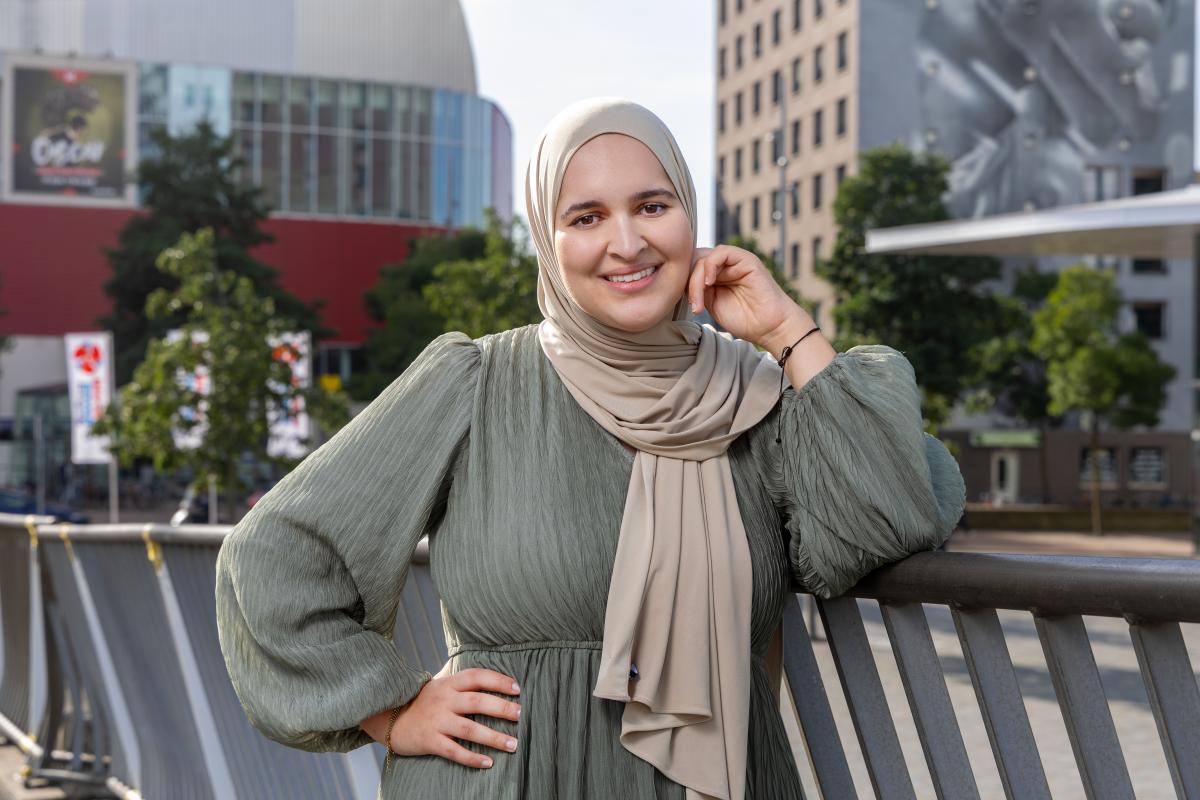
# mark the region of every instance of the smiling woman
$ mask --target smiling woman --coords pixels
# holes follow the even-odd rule
[[[659,161],[647,146],[633,137],[615,133],[596,136],[577,150],[565,171],[555,219],[554,246],[569,296],[588,314],[607,325],[627,331],[644,331],[667,317],[682,296],[691,273],[694,245],[691,223],[676,194],[665,187],[671,183]]]
[[[312,750],[345,750],[376,740],[391,749],[381,798],[679,799],[796,800],[803,792],[778,706],[780,666],[774,647],[788,593],[839,594],[880,564],[941,544],[961,514],[964,490],[957,466],[942,445],[922,432],[919,394],[909,362],[892,348],[870,344],[837,354],[753,255],[735,247],[695,248],[695,188],[674,138],[655,114],[626,100],[596,99],[572,105],[552,120],[535,147],[525,179],[530,226],[538,255],[541,323],[473,340],[456,331],[439,337],[377,400],[266,495],[226,540],[219,557],[217,592],[222,647],[235,688],[256,728],[277,741]],[[451,659],[436,677],[405,663],[389,638],[405,576],[419,539],[426,533]],[[692,311],[705,306],[726,332],[695,323]]]

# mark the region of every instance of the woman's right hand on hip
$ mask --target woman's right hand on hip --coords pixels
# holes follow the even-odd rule
[[[464,740],[508,752],[516,751],[517,739],[470,719],[466,715],[484,715],[515,721],[519,718],[521,707],[518,703],[485,692],[518,695],[519,688],[514,678],[495,671],[481,668],[469,668],[457,673],[430,679],[409,703],[401,708],[391,732],[390,746],[393,752],[402,756],[435,755],[468,767],[487,768],[494,762],[489,756],[470,751],[455,740]],[[391,712],[390,708],[364,721],[361,727],[378,742],[382,743]]]

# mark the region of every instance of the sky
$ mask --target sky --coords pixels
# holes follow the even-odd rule
[[[543,0],[461,0],[474,49],[479,94],[499,104],[514,128],[514,209],[526,219],[523,182],[528,157],[539,133],[559,110],[578,99],[604,95],[622,96],[646,106],[664,120],[677,139],[696,183],[699,221],[698,236],[700,245],[712,245],[713,228],[714,96],[715,18],[708,0],[616,0],[580,4]]]

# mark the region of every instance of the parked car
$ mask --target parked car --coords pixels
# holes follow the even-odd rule
[[[0,512],[14,514],[37,514],[37,502],[35,497],[27,493],[6,489],[0,489]],[[43,514],[54,517],[63,522],[74,524],[87,524],[90,520],[88,516],[70,507],[52,504],[46,504]]]

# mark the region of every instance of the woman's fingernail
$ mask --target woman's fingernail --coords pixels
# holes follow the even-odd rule
[[[516,739],[508,739],[505,744],[506,744],[506,748],[510,751],[515,751],[517,744]]]
[[[518,684],[515,681],[512,685],[512,691],[514,694],[519,693],[520,689]]]
[[[481,759],[482,766],[486,768],[491,767],[493,762],[491,758],[485,757]]]

